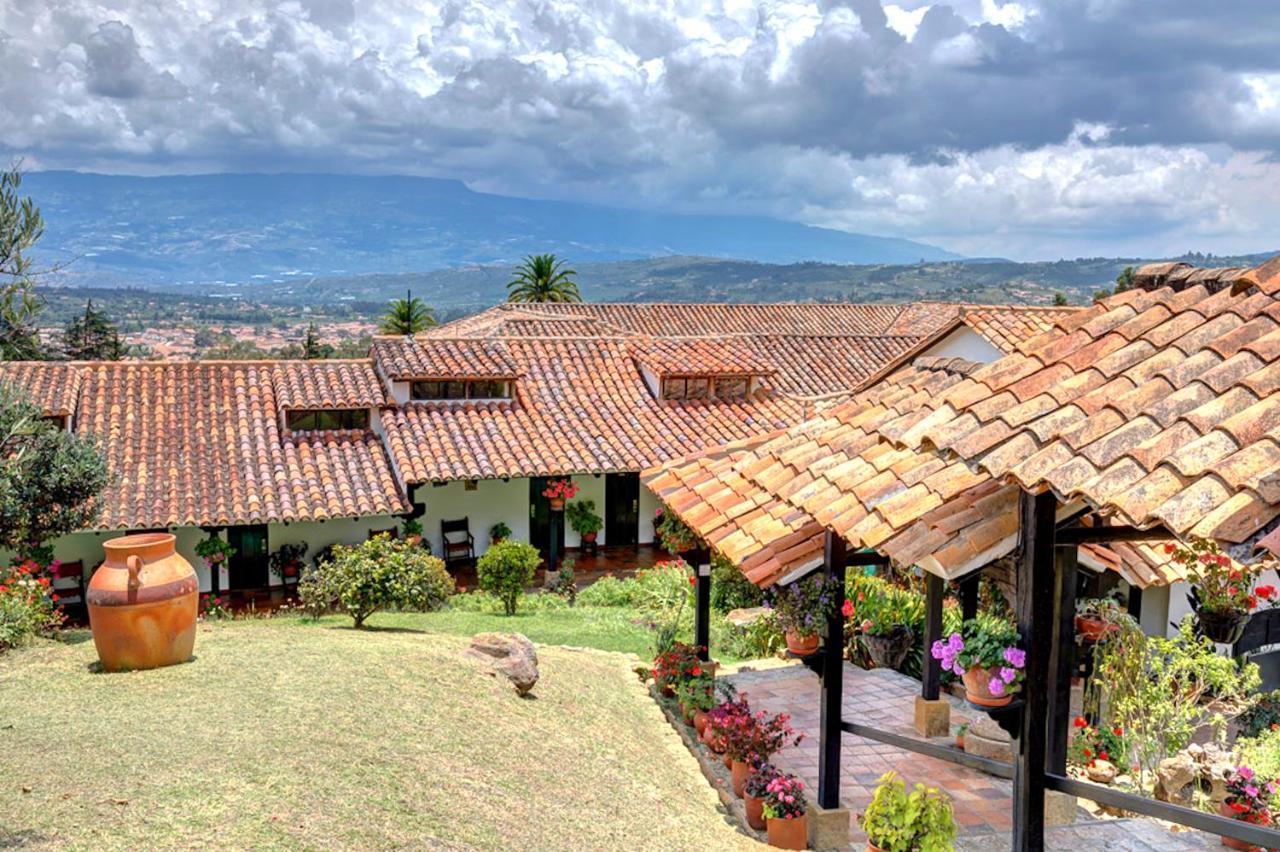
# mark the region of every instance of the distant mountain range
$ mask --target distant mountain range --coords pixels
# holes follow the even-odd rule
[[[113,176],[61,171],[27,173],[22,188],[43,210],[47,231],[39,246],[42,261],[73,261],[62,277],[66,283],[96,286],[294,281],[311,277],[431,271],[467,265],[510,265],[526,254],[551,251],[578,263],[636,260],[669,255],[695,255],[774,263],[813,261],[846,264],[914,263],[958,258],[943,249],[903,239],[862,235],[758,217],[662,214],[575,203],[521,199],[474,192],[458,181],[410,177],[341,176],[316,174],[223,174],[158,177]]]

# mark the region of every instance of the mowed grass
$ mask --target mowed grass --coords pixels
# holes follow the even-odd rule
[[[0,656],[0,844],[52,849],[258,848],[733,849],[755,846],[718,811],[718,799],[631,670],[628,656],[540,646],[541,680],[528,700],[462,657],[466,638],[410,630],[407,616],[378,615],[372,630],[354,631],[335,620],[314,624],[282,619],[200,625],[194,662],[150,672],[96,673],[93,643],[45,643]]]
[[[431,613],[378,613],[371,621],[376,625],[395,626],[469,637],[477,633],[490,631],[523,633],[536,643],[576,646],[634,654],[644,659],[652,658],[654,633],[645,626],[645,618],[638,610],[620,607],[578,607],[555,609],[548,608],[519,610],[512,616],[491,612],[449,609]],[[334,615],[324,621],[340,625],[345,620]]]

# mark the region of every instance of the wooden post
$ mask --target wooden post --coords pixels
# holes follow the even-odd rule
[[[960,582],[960,597],[962,620],[967,621],[975,618],[977,614],[978,604],[980,572],[975,573]]]
[[[1054,570],[1054,542],[1056,499],[1051,492],[1033,495],[1023,490],[1019,503],[1021,550],[1018,561],[1016,606],[1019,632],[1026,655],[1026,677],[1018,697],[1023,702],[1014,764],[1012,849],[1016,852],[1042,852],[1044,847],[1045,763],[1050,661],[1053,640]]]
[[[695,579],[695,600],[694,641],[699,658],[706,662],[710,659],[709,648],[710,599],[711,581],[710,551],[706,548],[698,548],[683,555],[694,570]]]
[[[818,804],[823,808],[832,809],[840,807],[843,683],[844,617],[841,605],[844,600],[846,553],[846,544],[843,538],[828,530],[825,535],[824,548],[825,569],[837,588],[838,601],[827,621],[821,680]]]
[[[942,638],[944,581],[941,577],[925,571],[926,593],[923,646],[922,651],[922,696],[925,700],[934,701],[938,699],[940,692],[941,662],[933,657],[931,650],[933,643]]]
[[[1078,547],[1055,548],[1055,569],[1057,573],[1054,592],[1054,632],[1049,674],[1048,733],[1047,771],[1060,775],[1066,775],[1067,750],[1070,713],[1071,679],[1075,669],[1075,654],[1076,648],[1074,623],[1078,557]]]

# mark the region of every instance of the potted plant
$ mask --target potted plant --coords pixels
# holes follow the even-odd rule
[[[273,574],[286,583],[299,576],[304,563],[304,558],[309,546],[304,543],[283,545],[269,557],[269,567]]]
[[[730,733],[735,727],[739,717],[752,715],[747,700],[742,698],[734,699],[730,698],[712,708],[707,714],[702,738],[712,752],[726,756],[726,769],[731,766],[732,761],[727,754],[728,740]]]
[[[871,800],[861,818],[861,824],[868,837],[867,852],[951,852],[956,836],[956,827],[949,798],[935,788],[928,788],[918,782],[908,795],[904,783],[891,771],[881,777]]]
[[[1015,628],[1006,622],[990,618],[979,618],[963,622],[961,633],[954,633],[946,640],[935,641],[931,649],[932,656],[940,661],[943,669],[961,677],[964,683],[967,700],[978,706],[990,708],[1008,705],[1025,676],[1026,652],[1016,646],[1019,637]]]
[[[1220,806],[1220,815],[1270,828],[1275,822],[1271,802],[1276,790],[1274,781],[1260,779],[1249,766],[1239,766],[1229,773],[1226,779],[1226,795]],[[1230,848],[1247,850],[1254,848],[1246,842],[1224,837],[1221,843]]]
[[[766,762],[756,766],[753,773],[747,781],[744,788],[744,804],[748,825],[753,829],[759,831],[765,830],[766,824],[763,810],[768,791],[768,785],[781,774],[777,768]]]
[[[965,750],[965,736],[970,726],[969,723],[963,723],[957,727],[955,738],[956,747],[960,750]]]
[[[423,528],[421,522],[415,518],[411,518],[402,522],[402,532],[404,540],[410,545],[415,546],[421,544],[423,536]]]
[[[668,650],[661,652],[655,656],[651,671],[656,687],[663,696],[670,698],[676,697],[676,686],[687,677],[692,676],[692,670],[702,667],[695,646],[675,641]]]
[[[1188,599],[1195,614],[1195,629],[1198,634],[1217,643],[1234,644],[1243,633],[1251,613],[1264,600],[1274,607],[1278,602],[1275,588],[1269,586],[1254,588],[1256,582],[1269,565],[1262,562],[1246,565],[1233,562],[1214,541],[1193,536],[1185,543],[1164,545],[1166,553],[1185,568],[1193,583]]]
[[[1081,599],[1076,605],[1075,626],[1076,635],[1084,642],[1097,642],[1118,629],[1118,620],[1121,610],[1117,602],[1108,598]]]
[[[734,792],[740,797],[744,796],[745,783],[749,778],[754,766],[767,761],[785,746],[799,744],[804,736],[795,732],[789,722],[790,715],[783,713],[770,716],[762,710],[754,714],[735,718],[728,729],[726,754],[729,758]]]
[[[570,478],[560,478],[550,480],[542,492],[542,496],[548,499],[551,510],[556,511],[564,509],[566,501],[574,498],[578,492],[578,488]]]
[[[566,517],[571,528],[579,534],[583,543],[594,543],[604,523],[602,518],[595,511],[594,500],[583,500],[568,504],[566,511]]]
[[[679,518],[675,513],[663,507],[655,509],[654,518],[655,535],[665,549],[673,556],[690,551],[698,547],[701,541],[694,531]]]
[[[921,596],[885,583],[863,584],[856,606],[850,606],[858,622],[856,628],[862,643],[876,668],[897,669],[913,646],[914,635],[910,625],[923,621],[923,600]]]
[[[235,548],[219,536],[215,534],[197,543],[194,549],[196,554],[202,558],[208,568],[212,569],[229,560],[236,553]]]
[[[769,846],[789,850],[802,850],[808,847],[807,805],[804,794],[804,784],[798,777],[788,774],[779,774],[768,782],[762,810],[766,822],[767,840]]]
[[[708,667],[695,663],[688,671],[688,675],[677,683],[675,692],[685,724],[694,726],[700,736],[705,727],[707,712],[715,706],[714,687],[714,678]]]
[[[490,541],[491,545],[495,545],[510,537],[512,532],[509,526],[505,522],[499,521],[491,526],[489,532]]]
[[[819,637],[832,611],[844,601],[843,591],[833,579],[824,572],[816,572],[783,588],[775,587],[766,594],[765,605],[775,613],[779,627],[784,631],[788,649],[794,655],[807,656],[817,651],[819,644]]]
[[[1127,765],[1130,748],[1121,726],[1102,727],[1090,725],[1085,717],[1077,717],[1073,723],[1075,732],[1068,749],[1068,762],[1082,769],[1090,780],[1102,784],[1112,784],[1118,773],[1118,766]]]

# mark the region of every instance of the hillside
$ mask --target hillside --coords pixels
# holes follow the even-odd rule
[[[409,177],[229,174],[156,177],[115,176],[59,171],[28,173],[22,187],[42,209],[48,227],[38,249],[44,262],[73,260],[63,279],[89,285],[228,282],[243,285],[321,276],[432,270],[469,264],[509,264],[528,253],[552,251],[580,262],[625,260],[684,254],[784,263],[810,259],[838,263],[900,263],[955,258],[948,251],[907,240],[848,233],[766,218],[655,213],[568,202],[514,198],[475,192],[457,181]]]

